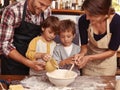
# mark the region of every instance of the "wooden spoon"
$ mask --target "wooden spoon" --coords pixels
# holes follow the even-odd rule
[[[73,63],[69,70],[66,72],[65,77],[67,78],[71,77],[70,73],[74,66],[74,63]]]

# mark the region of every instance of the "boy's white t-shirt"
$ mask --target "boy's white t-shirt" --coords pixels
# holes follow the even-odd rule
[[[68,56],[70,56],[71,52],[72,52],[73,44],[69,45],[71,46],[64,47],[65,50]]]

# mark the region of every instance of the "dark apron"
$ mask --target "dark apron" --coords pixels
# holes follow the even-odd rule
[[[29,23],[25,21],[24,21],[26,13],[27,4],[27,0],[26,1],[24,5],[23,16],[22,21],[19,27],[17,28],[15,28],[14,40],[13,43],[16,48],[18,52],[24,56],[25,56],[25,54],[27,50],[29,43],[32,39],[38,35],[40,35],[41,31],[40,25],[36,25],[31,23]],[[28,75],[29,73],[29,68],[22,64],[18,62],[17,62],[14,60],[10,58],[3,56],[2,56],[1,73],[2,74],[7,75],[5,74],[14,75]]]

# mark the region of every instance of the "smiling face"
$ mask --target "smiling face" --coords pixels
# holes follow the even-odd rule
[[[73,40],[75,36],[71,31],[67,31],[67,30],[64,32],[60,32],[60,39],[63,45],[66,46],[70,46],[71,45]]]
[[[51,5],[52,1],[53,0],[28,0],[28,4],[30,11],[34,14],[38,15],[45,10]]]

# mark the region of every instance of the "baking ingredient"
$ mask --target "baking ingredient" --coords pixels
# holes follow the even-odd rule
[[[25,90],[22,85],[18,84],[19,85],[11,85],[9,86],[9,90]]]

